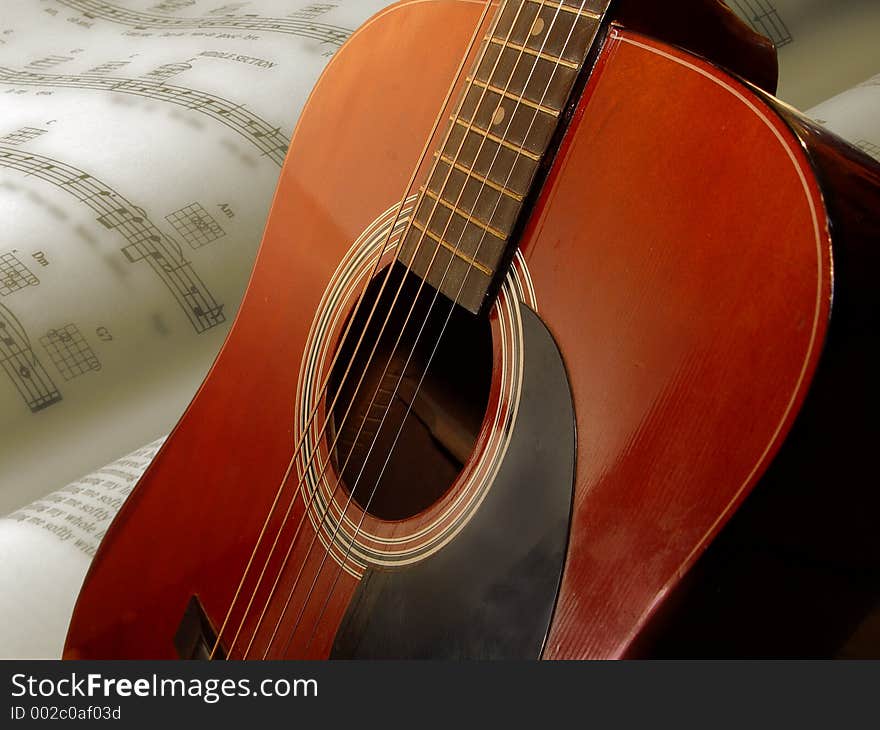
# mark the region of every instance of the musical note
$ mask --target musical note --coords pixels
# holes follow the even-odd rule
[[[143,223],[145,217],[136,215],[130,210],[123,207],[119,207],[108,213],[98,216],[97,220],[100,224],[109,229],[113,229],[128,223]]]
[[[37,155],[28,155],[8,150],[0,150],[0,167],[8,167],[45,180],[73,196],[98,214],[96,219],[104,228],[121,234],[128,243],[120,250],[130,263],[146,261],[177,301],[197,333],[202,333],[226,320],[219,304],[182,253],[180,246],[174,239],[164,235],[149,219],[145,211],[96,178],[72,166]]]
[[[19,321],[8,308],[0,304],[0,366],[11,380],[32,413],[36,413],[62,400],[61,394],[40,362],[34,354],[26,333]]]
[[[92,176],[86,173],[82,173],[74,178],[66,181],[61,184],[64,185],[68,185],[78,183],[88,179]]]

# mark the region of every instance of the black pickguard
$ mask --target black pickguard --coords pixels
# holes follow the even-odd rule
[[[331,658],[536,658],[541,655],[557,598],[568,540],[575,467],[576,432],[570,388],[561,356],[548,330],[532,311],[521,305],[524,341],[523,395],[507,454],[493,485],[477,513],[453,541],[434,556],[400,570],[368,570],[361,581],[335,639]]]

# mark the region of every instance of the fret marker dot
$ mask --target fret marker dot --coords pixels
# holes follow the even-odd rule
[[[499,105],[494,114],[492,118],[492,125],[494,126],[502,123],[506,115],[504,107]]]
[[[545,20],[541,17],[537,17],[531,29],[530,34],[534,36],[540,35],[543,31],[545,27]]]

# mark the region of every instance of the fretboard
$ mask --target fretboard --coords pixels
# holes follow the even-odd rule
[[[514,243],[511,238],[542,161],[549,148],[576,81],[596,39],[611,0],[503,0],[472,68],[456,111],[448,121],[445,137],[436,154],[401,249],[399,260],[435,288],[473,313],[481,311]]]

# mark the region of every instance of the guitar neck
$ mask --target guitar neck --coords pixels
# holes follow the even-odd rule
[[[476,315],[486,305],[514,245],[513,233],[542,161],[547,153],[575,84],[598,35],[611,0],[504,0],[500,5],[467,78],[456,112],[449,117],[444,140],[437,150],[400,253],[400,261],[433,287]]]

